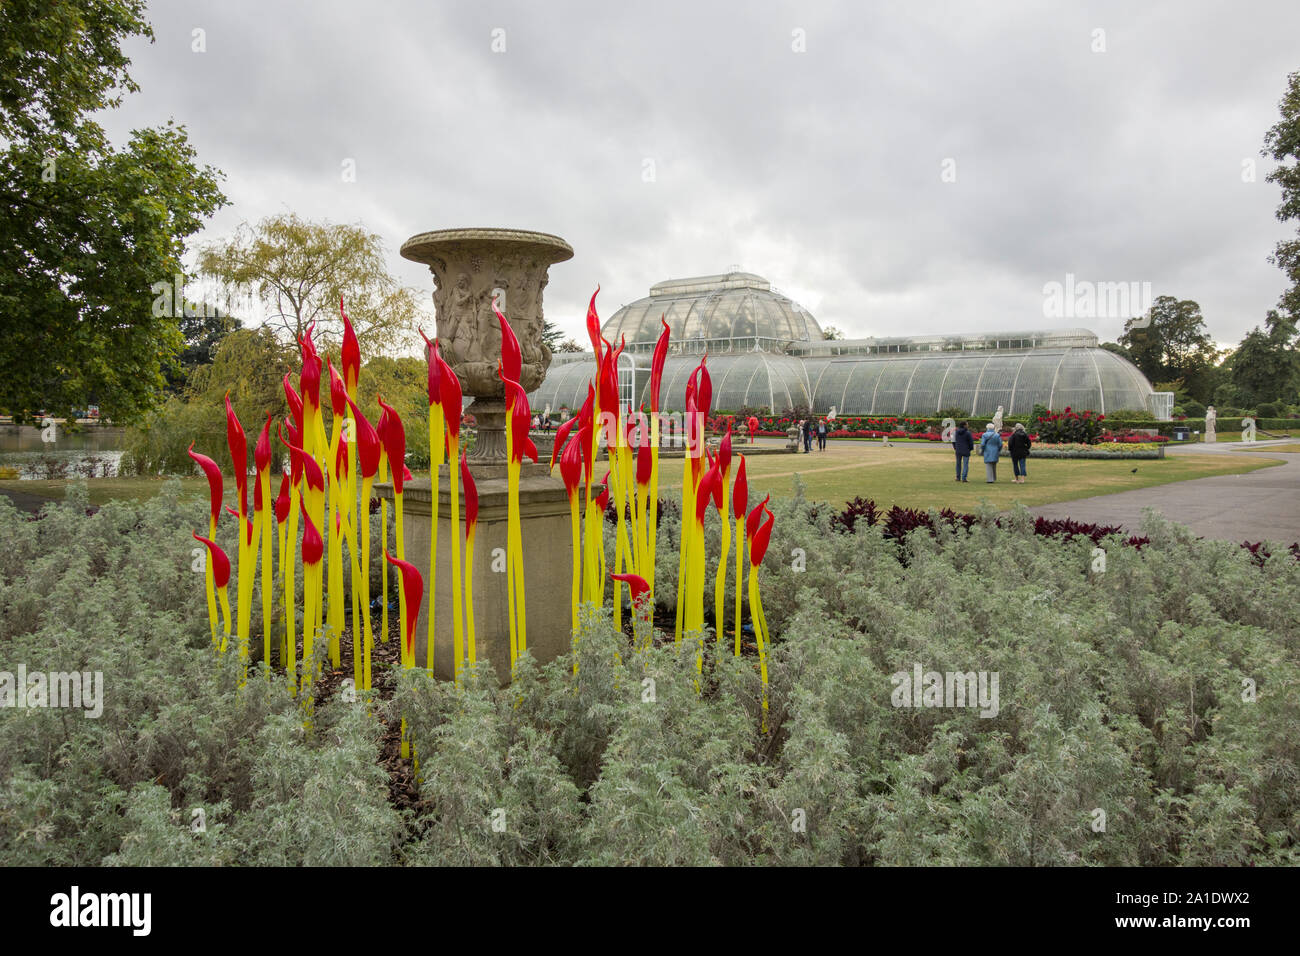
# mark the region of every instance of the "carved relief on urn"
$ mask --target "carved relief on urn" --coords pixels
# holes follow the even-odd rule
[[[402,245],[402,257],[428,265],[433,276],[437,334],[442,355],[460,379],[465,396],[476,399],[470,409],[479,421],[479,439],[470,461],[497,461],[504,457],[504,388],[496,372],[501,353],[501,330],[493,305],[503,313],[519,341],[522,357],[521,385],[526,393],[539,387],[551,362],[551,352],[542,339],[544,324],[542,301],[550,265],[572,258],[573,250],[564,240],[550,234],[508,229],[453,229],[417,234]]]
[[[462,229],[417,234],[401,246],[403,257],[429,265],[435,284],[434,301],[441,352],[460,378],[466,396],[501,397],[505,394],[497,373],[501,344],[500,329],[493,308],[494,301],[506,317],[520,343],[523,358],[522,385],[526,392],[539,386],[549,366],[551,353],[542,340],[543,323],[542,292],[548,280],[548,266],[572,257],[572,249],[560,238],[546,234],[504,229]]]

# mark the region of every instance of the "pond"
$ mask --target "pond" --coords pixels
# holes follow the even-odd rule
[[[117,427],[86,425],[71,434],[60,425],[51,429],[32,426],[0,425],[0,471],[15,469],[19,479],[54,479],[68,477],[116,477],[123,453],[124,430]]]

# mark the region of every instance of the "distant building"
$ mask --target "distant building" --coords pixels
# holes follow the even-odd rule
[[[1027,415],[1037,402],[1055,410],[1069,407],[1107,413],[1120,409],[1146,410],[1167,419],[1166,401],[1131,362],[1099,346],[1098,336],[1085,329],[1070,329],[826,340],[814,316],[755,274],[737,273],[663,281],[651,287],[649,296],[619,309],[604,325],[603,334],[616,345],[625,336],[626,346],[620,377],[625,402],[648,405],[649,365],[663,317],[673,332],[661,390],[664,410],[682,411],[686,379],[707,350],[715,409],[763,408],[776,415],[789,408],[807,407],[820,416],[834,407],[839,415],[933,417],[939,410],[958,406],[974,416],[989,416],[1001,405],[1008,417]],[[529,398],[533,408],[580,408],[594,370],[593,355],[588,352],[555,355],[545,380]]]

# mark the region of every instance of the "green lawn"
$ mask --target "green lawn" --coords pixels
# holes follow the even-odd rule
[[[1013,484],[1010,459],[1000,461],[996,485],[985,484],[983,462],[973,456],[967,484],[953,481],[953,455],[948,447],[921,443],[883,447],[876,443],[831,442],[826,452],[754,456],[746,462],[751,491],[781,497],[793,494],[792,474],[801,474],[809,498],[838,504],[860,495],[874,499],[880,506],[945,507],[971,511],[986,497],[999,505],[1051,503],[1216,475],[1242,473],[1279,464],[1280,460],[1219,455],[1181,454],[1154,460],[1091,460],[1029,459],[1029,481],[1024,485]],[[157,494],[163,480],[147,478],[89,479],[90,502],[97,505],[113,499],[145,499]],[[28,481],[0,480],[0,491],[10,490],[53,499],[64,497],[66,480]],[[666,459],[661,466],[661,493],[666,497],[679,495],[683,459]],[[185,495],[206,498],[206,482],[198,476],[182,479]],[[1300,444],[1250,450],[1259,452],[1300,450]],[[227,480],[226,501],[233,506],[233,481]]]
[[[760,495],[787,496],[793,493],[791,475],[798,472],[804,480],[807,497],[839,504],[859,495],[874,499],[882,508],[896,504],[922,508],[950,506],[958,510],[974,510],[983,497],[1006,507],[1018,501],[1028,505],[1045,504],[1224,474],[1243,473],[1281,463],[1270,459],[1242,460],[1234,456],[1182,454],[1154,460],[1106,460],[1029,459],[1027,484],[1014,485],[1009,457],[999,463],[997,484],[985,483],[983,462],[973,455],[967,484],[954,482],[954,455],[947,446],[921,445],[882,447],[878,444],[833,441],[823,453],[757,456],[747,461],[751,500],[756,489]],[[680,460],[664,464],[660,485],[674,495],[681,482]]]

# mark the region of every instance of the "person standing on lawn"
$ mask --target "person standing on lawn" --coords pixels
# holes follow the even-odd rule
[[[811,417],[803,421],[803,433],[805,453],[811,453],[814,429]]]
[[[968,473],[970,456],[974,448],[974,438],[970,432],[966,421],[962,421],[958,425],[953,438],[953,445],[956,457],[956,481],[966,482]]]
[[[986,468],[986,483],[996,483],[996,466],[1003,444],[1001,438],[991,422],[986,424],[986,428],[980,440],[980,448]]]
[[[1015,483],[1025,483],[1027,458],[1032,444],[1023,423],[1017,423],[1008,442],[1008,446],[1012,460]]]
[[[828,428],[825,418],[819,420],[816,432],[817,436],[818,450],[823,452],[826,448],[826,444]]]

